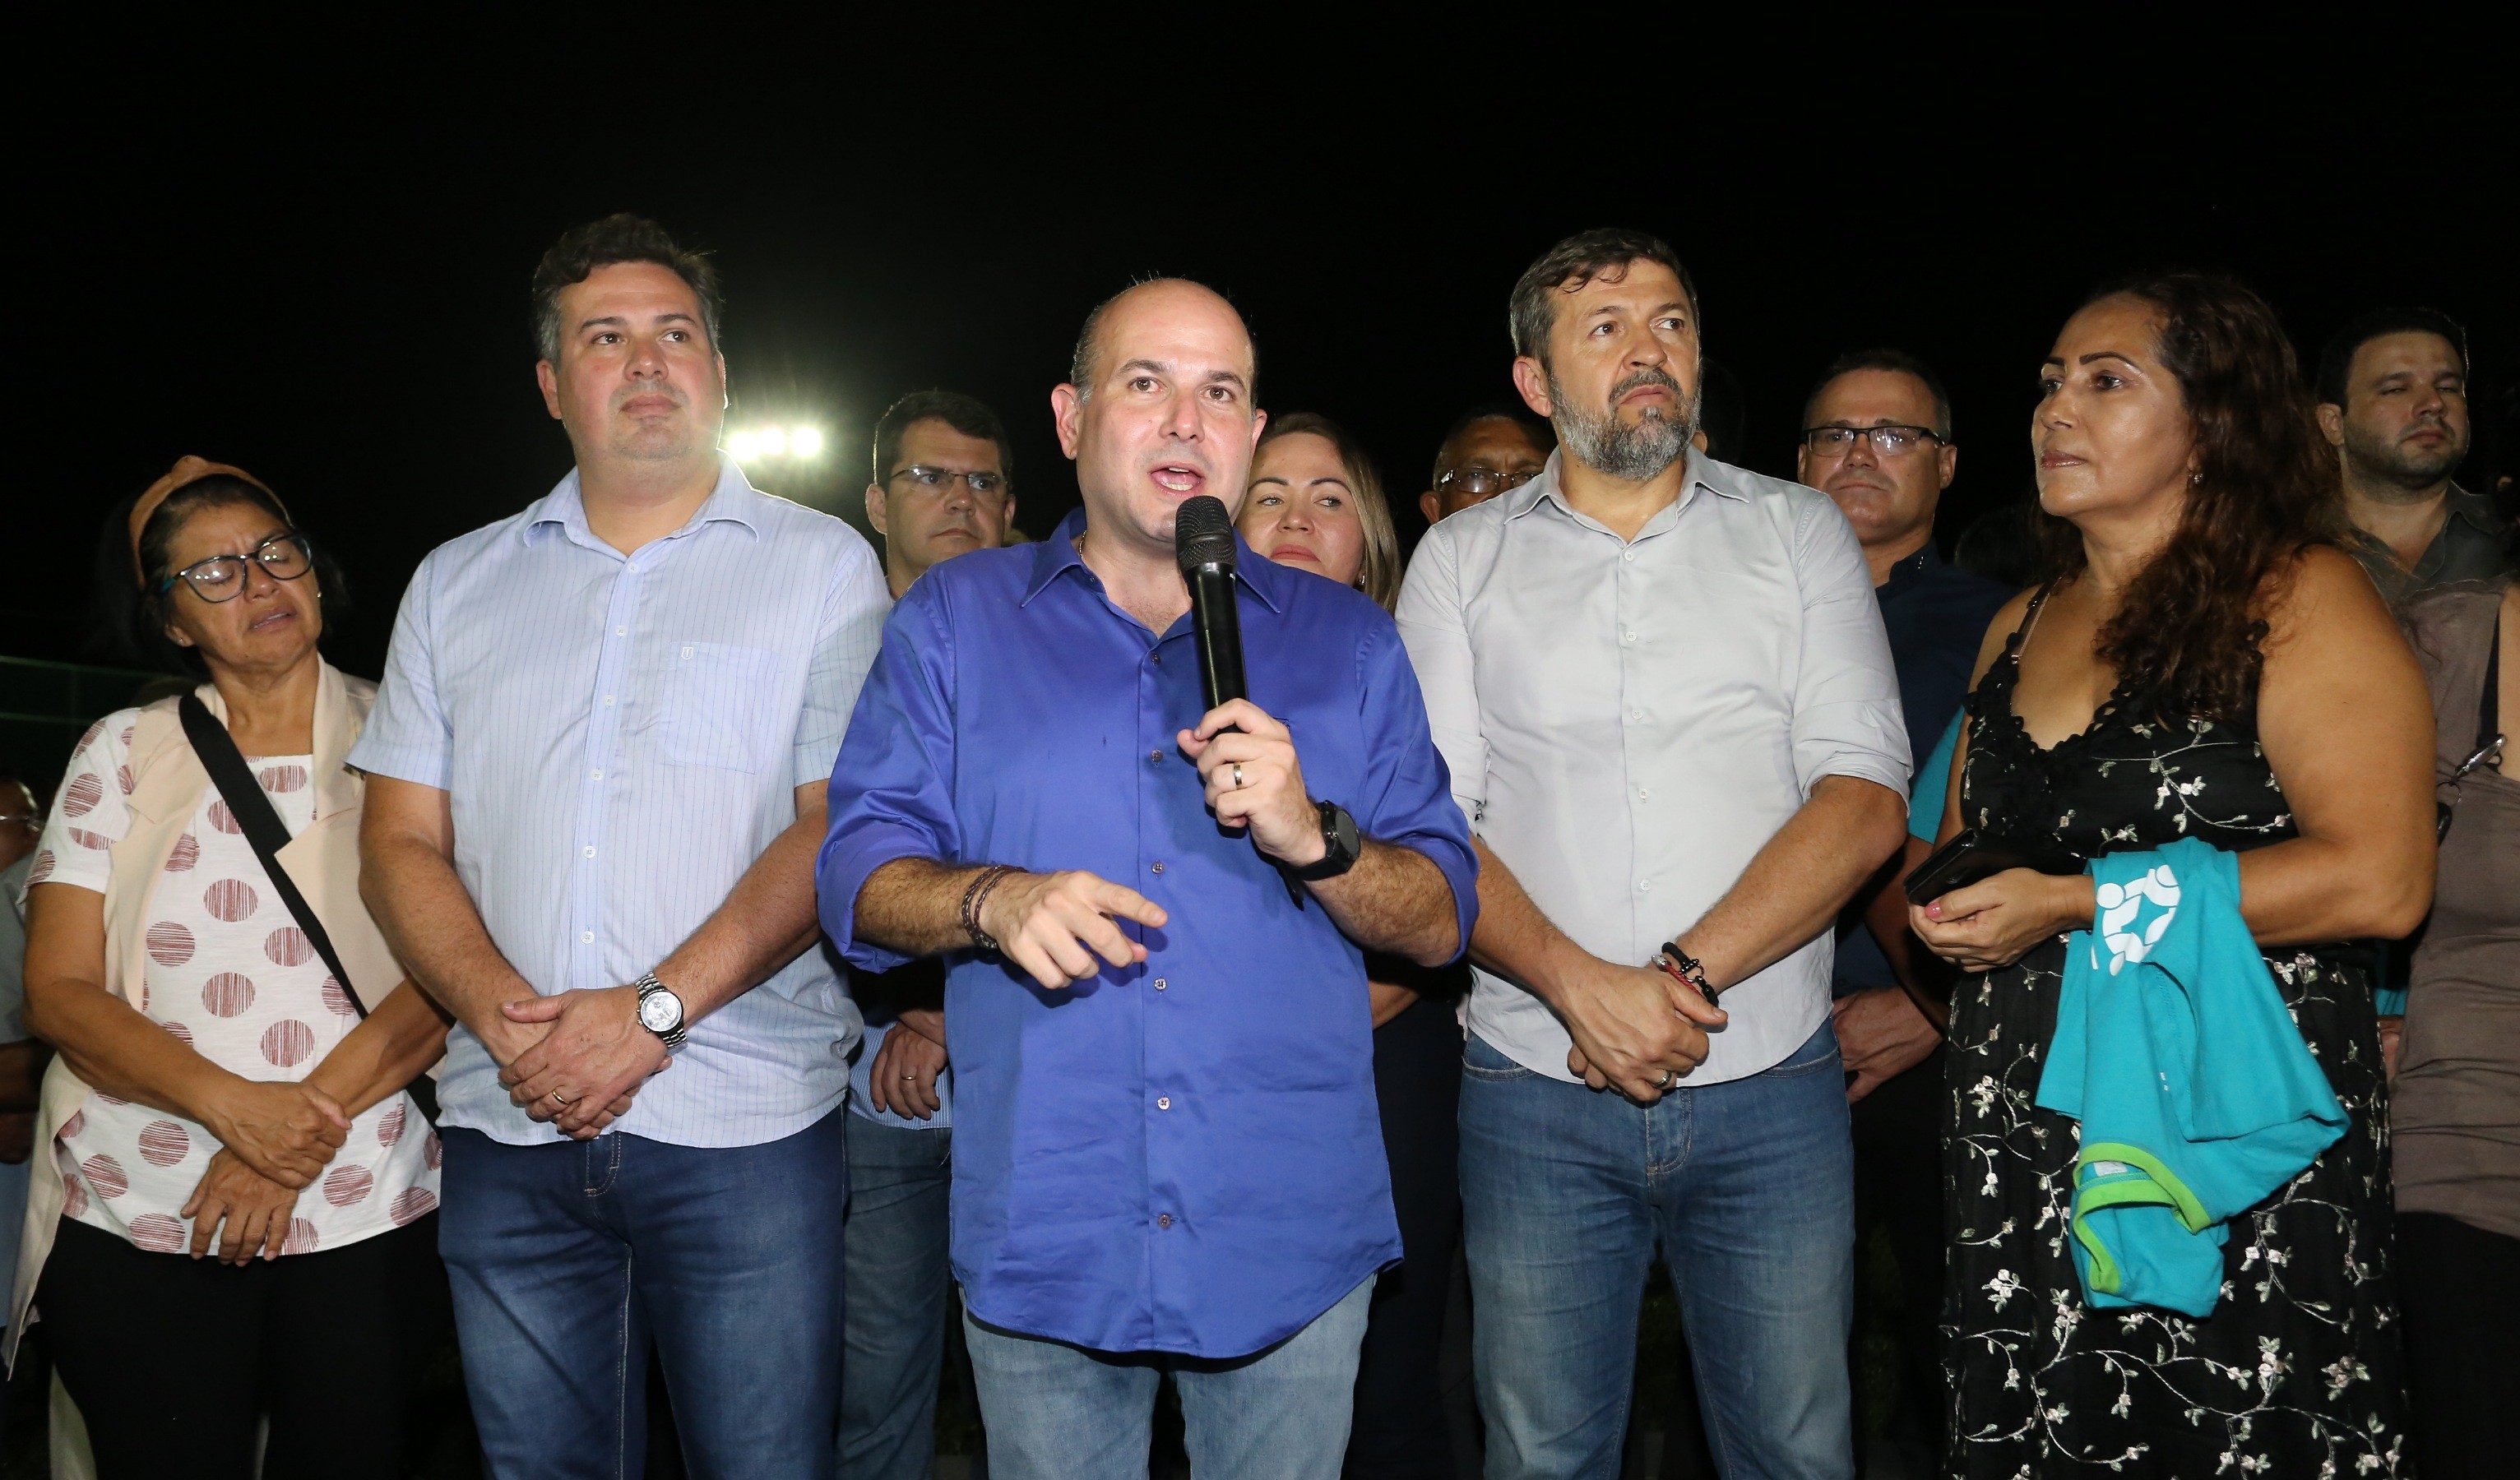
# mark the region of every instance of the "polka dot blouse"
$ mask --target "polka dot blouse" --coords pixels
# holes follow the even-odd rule
[[[146,932],[146,969],[137,1006],[144,1015],[224,1069],[256,1081],[300,1081],[359,1021],[354,1008],[293,919],[215,787],[205,787],[199,810],[158,877]],[[151,1250],[175,1251],[189,1245],[191,1227],[180,1215],[219,1145],[204,1127],[179,1116],[98,1092],[60,1127],[52,1148],[66,1181],[65,1214]],[[407,1224],[437,1206],[438,1141],[406,1095],[397,1093],[358,1116],[322,1177],[297,1196],[284,1254],[334,1248]],[[82,739],[40,841],[27,883],[67,883],[106,892],[112,848],[129,830],[127,749],[138,711],[129,708],[103,719]],[[248,759],[284,825],[294,834],[314,817],[310,755]]]

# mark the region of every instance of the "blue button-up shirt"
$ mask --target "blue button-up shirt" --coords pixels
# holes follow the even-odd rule
[[[626,557],[588,530],[575,471],[522,514],[450,541],[425,559],[403,597],[378,699],[349,764],[450,792],[457,872],[500,952],[540,994],[619,986],[650,970],[716,911],[764,848],[796,821],[795,787],[825,779],[879,637],[887,591],[870,546],[842,521],[755,491],[729,459],[710,497],[683,528]],[[814,950],[694,1025],[671,1069],[647,1083],[615,1129],[693,1147],[756,1144],[801,1131],[841,1102],[860,1021],[831,960]],[[511,1103],[488,1052],[459,1025],[438,1087],[444,1121],[521,1145],[560,1139]]]
[[[817,871],[823,922],[853,964],[882,970],[904,958],[854,935],[854,906],[869,875],[902,856],[1087,872],[1135,888],[1170,913],[1161,930],[1122,922],[1149,959],[1054,992],[1001,959],[963,951],[950,958],[945,1009],[957,1078],[952,1257],[974,1317],[1005,1328],[1099,1349],[1237,1358],[1291,1335],[1400,1253],[1374,1095],[1369,998],[1361,952],[1307,894],[1300,903],[1245,836],[1221,830],[1175,738],[1204,712],[1190,618],[1156,637],[1113,604],[1072,548],[1081,513],[1037,547],[973,553],[931,568],[895,607],[832,779],[832,829]],[[1238,605],[1251,698],[1290,727],[1309,792],[1347,806],[1366,834],[1430,857],[1450,881],[1462,941],[1475,919],[1474,857],[1394,623],[1362,594],[1260,559],[1242,547]]]

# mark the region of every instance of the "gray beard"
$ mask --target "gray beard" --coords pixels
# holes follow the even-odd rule
[[[2347,429],[2343,452],[2362,477],[2358,480],[2367,495],[2389,502],[2417,502],[2430,496],[2436,487],[2458,468],[2469,449],[2464,445],[2446,447],[2435,453],[2420,454],[2394,444],[2374,444]]]
[[[1557,411],[1553,424],[1565,452],[1574,460],[1608,476],[1627,482],[1648,482],[1686,455],[1696,431],[1700,411],[1700,395],[1692,395],[1682,417],[1669,421],[1658,408],[1648,408],[1635,426],[1623,423],[1613,409],[1597,416],[1569,402],[1552,374],[1548,377],[1548,389]],[[1611,401],[1642,381],[1640,377],[1631,377],[1611,388]],[[1665,376],[1661,383],[1677,385]],[[1655,379],[1649,372],[1642,380]]]

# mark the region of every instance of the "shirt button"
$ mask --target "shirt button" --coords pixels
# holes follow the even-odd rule
[[[606,695],[603,699],[604,706],[611,706],[615,704],[615,695]]]
[[[639,573],[640,567],[635,563],[628,563],[626,567],[627,572],[633,574]]]
[[[616,626],[615,631],[615,636],[626,636],[626,625],[624,626]]]
[[[595,937],[592,931],[582,932],[581,939],[583,943],[592,943]]]
[[[1645,711],[1641,707],[1631,709],[1631,718],[1636,721],[1642,721],[1645,717]]]
[[[1645,801],[1650,799],[1650,789],[1641,787],[1638,791],[1638,796],[1640,801]]]
[[[1156,861],[1150,867],[1151,874],[1160,875],[1165,872],[1165,864],[1160,861]]]
[[[602,781],[604,774],[602,770],[599,768],[594,770],[590,774],[590,780]]]
[[[1637,635],[1632,629],[1622,633],[1622,642],[1626,644],[1634,644],[1637,639]]]
[[[1151,764],[1160,764],[1164,758],[1160,748],[1148,751],[1148,759]]]
[[[1158,1110],[1169,1110],[1171,1103],[1169,1097],[1159,1097],[1156,1102]]]
[[[693,657],[695,653],[695,649],[691,646],[686,646],[681,649],[680,654],[683,659],[689,659]]]
[[[1640,892],[1649,892],[1651,885],[1650,879],[1639,881],[1637,886]]]
[[[1631,549],[1623,552],[1623,561],[1632,562],[1636,560],[1636,555],[1635,551]]]
[[[1159,1228],[1168,1229],[1172,1226],[1173,1220],[1170,1214],[1160,1214],[1156,1220]]]
[[[590,859],[596,856],[596,848],[590,844],[583,849],[583,856]]]
[[[1167,978],[1156,978],[1153,982],[1153,988],[1157,991],[1163,991],[1167,989],[1168,983]]]

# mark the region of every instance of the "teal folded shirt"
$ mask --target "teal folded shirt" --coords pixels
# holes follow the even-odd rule
[[[2088,1303],[2098,1308],[2152,1306],[2204,1318],[2219,1300],[2228,1221],[2283,1186],[2343,1133],[2347,1117],[2290,1014],[2241,916],[2238,859],[2194,838],[2154,851],[2112,854],[2092,861],[2098,902],[2092,929],[2070,936],[2053,1038],[2035,1103],[2081,1122],[2072,1221],[2073,1252]]]

